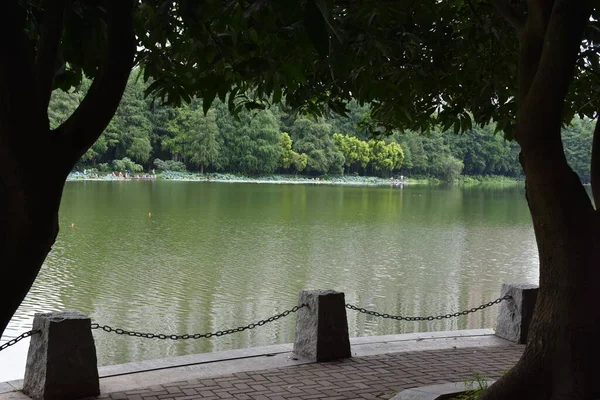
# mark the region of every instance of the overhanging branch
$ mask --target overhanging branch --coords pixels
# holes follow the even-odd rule
[[[538,146],[542,144],[554,146],[557,150],[560,146],[560,130],[565,99],[572,81],[580,49],[581,39],[591,11],[589,0],[572,1],[568,0],[541,0],[529,2],[538,6],[540,10],[529,10],[528,20],[522,44],[520,66],[521,70],[519,119],[516,138],[524,152],[532,145]],[[550,4],[552,8],[549,13],[547,8]],[[541,39],[539,33],[543,28]],[[527,41],[531,42],[528,49]]]
[[[45,111],[48,107],[57,66],[56,62],[63,29],[63,24],[66,0],[46,0],[44,3],[44,14],[40,37],[37,46],[37,52],[35,62],[35,70],[38,99],[40,105]]]
[[[511,7],[508,0],[493,0],[492,2],[494,6],[500,15],[520,34],[521,34],[524,28],[526,20],[525,16],[518,13],[515,9]]]
[[[600,113],[597,119],[593,136],[592,148],[591,163],[591,169],[590,178],[594,202],[597,210],[600,208]]]
[[[62,157],[65,162],[64,166],[68,171],[100,136],[113,117],[119,104],[133,66],[136,47],[133,24],[133,16],[134,0],[111,0],[108,9],[108,30],[106,52],[97,74],[86,96],[75,111],[57,130],[56,140],[58,145],[62,147]]]
[[[26,20],[25,13],[18,0],[6,0],[2,5],[2,23],[0,23],[0,47],[0,72],[0,128],[4,126],[22,126],[24,121],[19,121],[20,116],[26,110],[31,110],[31,95],[34,91],[33,61],[31,56],[32,48],[25,35]],[[11,135],[11,140],[21,140],[11,130],[1,129],[0,134]],[[38,116],[35,109],[30,115],[32,119]]]
[[[537,212],[548,216],[563,215],[566,209],[572,209],[579,217],[586,218],[593,209],[592,204],[580,180],[567,163],[561,137],[561,128],[566,96],[574,76],[575,67],[579,56],[584,29],[588,23],[592,8],[590,0],[529,0],[528,21],[523,35],[524,39],[530,35],[534,47],[530,49],[535,65],[523,63],[527,48],[521,49],[522,65],[525,73],[522,77],[532,80],[519,83],[530,85],[519,89],[525,94],[521,99],[515,137],[520,146],[528,189],[528,200],[535,220]],[[541,44],[536,29],[545,28]],[[548,19],[546,11],[550,4],[551,8]],[[539,8],[532,13],[532,6]]]
[[[537,72],[543,49],[544,39],[551,14],[553,4],[553,0],[547,0],[533,1],[531,0],[527,2],[528,6],[528,10],[526,22],[520,37],[519,76],[519,102],[523,103],[528,94],[534,78]]]

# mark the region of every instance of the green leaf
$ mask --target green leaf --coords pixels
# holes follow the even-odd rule
[[[180,94],[183,101],[189,104],[192,100],[192,98],[190,94],[184,91],[183,90]]]
[[[273,95],[273,99],[272,100],[274,104],[280,103],[282,96],[282,89],[280,85],[277,85],[274,89]]]
[[[318,0],[308,0],[305,6],[304,27],[305,25],[306,32],[313,45],[319,54],[321,58],[327,57],[329,53],[329,37],[326,26],[325,17],[316,2]]]
[[[226,100],[227,93],[229,92],[230,88],[230,84],[224,80],[223,80],[219,86],[218,89],[218,95],[221,102],[225,102]]]
[[[208,87],[203,93],[203,111],[205,116],[206,116],[210,107],[216,96],[216,89],[213,87]]]
[[[514,140],[514,133],[512,127],[509,127],[511,128],[505,130],[504,133],[504,139],[508,141],[510,141]]]
[[[407,108],[403,106],[399,106],[399,108],[402,112],[407,121],[412,121],[413,119],[413,118],[411,114]]]
[[[236,86],[229,95],[228,104],[228,108],[230,112],[233,112],[235,108],[235,99],[239,89]]]
[[[307,80],[302,69],[302,66],[297,63],[293,61],[290,61],[283,66],[283,72],[285,76],[288,81],[288,86],[291,82],[296,81],[302,83],[306,83]]]
[[[321,13],[323,17],[323,18],[332,34],[336,37],[339,42],[342,43],[343,41],[341,36],[337,29],[332,25],[330,20],[329,17],[328,9],[326,0],[315,0],[315,2]]]
[[[263,110],[267,107],[265,105],[257,102],[247,102],[249,103],[245,103],[245,105],[246,109],[251,110]]]
[[[249,32],[249,36],[253,43],[258,43],[258,34],[256,30],[254,29],[250,29]]]
[[[160,95],[160,93],[164,91],[163,83],[161,79],[157,79],[148,86],[144,91],[146,96],[155,95]]]

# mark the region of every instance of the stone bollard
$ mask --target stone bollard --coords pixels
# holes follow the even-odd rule
[[[537,298],[538,286],[529,284],[502,284],[501,296],[509,295],[513,298],[500,303],[500,307],[497,318],[497,324],[495,332],[496,336],[521,344],[526,344],[527,337]]]
[[[319,362],[351,357],[351,353],[346,314],[344,293],[330,290],[314,290],[310,291],[300,291],[298,305],[307,304],[308,306],[300,309],[297,314],[294,347],[294,353],[314,361]]]
[[[69,311],[41,314],[35,314],[33,328],[41,332],[31,337],[23,385],[23,392],[35,400],[48,400],[59,399],[66,400],[98,395],[100,393],[95,344],[91,330],[91,319],[78,311]]]

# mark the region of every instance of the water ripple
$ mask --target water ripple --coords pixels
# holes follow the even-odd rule
[[[202,333],[236,327],[268,317],[296,305],[298,290],[330,288],[345,292],[347,302],[390,314],[414,316],[457,312],[496,298],[503,281],[537,282],[537,251],[523,192],[509,189],[501,196],[476,189],[469,190],[417,187],[401,189],[163,182],[73,182],[66,185],[60,216],[61,233],[30,292],[12,320],[2,340],[6,341],[31,328],[34,313],[68,309],[80,310],[99,323],[130,330],[167,334]],[[181,342],[139,339],[94,331],[100,366],[177,355],[288,342],[293,341],[294,317],[289,317],[257,329],[215,339]],[[490,327],[494,325],[495,307],[465,318],[430,322],[398,323],[348,311],[350,334],[357,336],[424,331]],[[0,381],[22,377],[27,342],[0,353]]]

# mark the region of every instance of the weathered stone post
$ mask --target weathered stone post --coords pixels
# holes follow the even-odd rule
[[[506,300],[500,303],[500,307],[497,318],[497,324],[495,334],[500,337],[520,344],[526,344],[528,332],[537,298],[538,286],[529,284],[502,284],[501,296],[509,295],[513,298]]]
[[[344,293],[331,290],[313,290],[309,291],[300,291],[297,305],[308,304],[297,312],[296,327],[294,345],[294,353],[314,361],[319,362],[351,357],[350,345],[345,305],[345,298]]]
[[[57,313],[35,314],[33,328],[41,332],[32,336],[27,359],[23,388],[23,392],[35,400],[48,400],[59,399],[68,400],[97,395],[100,393],[95,344],[91,330],[91,319],[78,311],[55,312]]]

